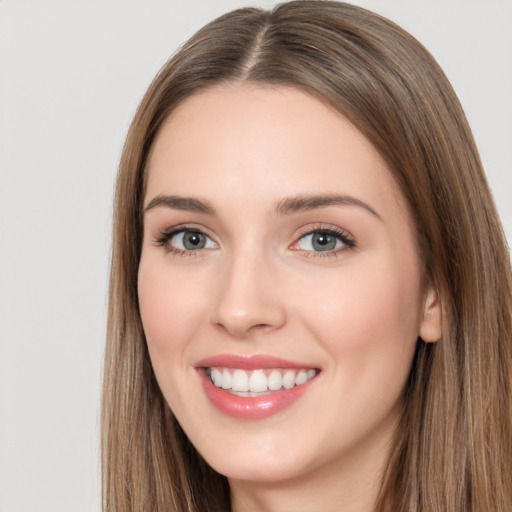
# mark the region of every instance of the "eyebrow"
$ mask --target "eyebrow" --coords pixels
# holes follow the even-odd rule
[[[172,209],[197,212],[212,215],[216,214],[214,208],[206,201],[195,198],[170,195],[158,195],[150,201],[144,209],[144,213],[159,206],[164,206]]]
[[[361,200],[349,195],[328,194],[326,195],[303,195],[291,198],[286,198],[279,202],[276,209],[278,214],[288,214],[306,211],[324,207],[340,205],[345,206],[354,206],[363,208],[382,221],[382,217],[369,205]]]
[[[302,195],[284,199],[277,204],[275,212],[279,215],[285,215],[312,210],[325,207],[341,205],[344,206],[354,206],[362,208],[366,210],[374,216],[381,220],[382,218],[371,206],[361,200],[349,195],[331,194],[325,195]],[[216,214],[215,210],[208,201],[202,199],[172,195],[158,195],[150,201],[143,211],[146,212],[157,207],[164,206],[173,209],[185,211],[189,211],[212,215]]]

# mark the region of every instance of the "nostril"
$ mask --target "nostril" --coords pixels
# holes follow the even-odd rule
[[[262,334],[270,331],[274,329],[272,325],[264,323],[258,323],[254,324],[242,322],[236,324],[233,322],[227,323],[219,322],[215,322],[216,327],[221,330],[226,331],[235,336],[241,338],[260,333]]]
[[[272,329],[272,326],[268,324],[257,324],[253,326],[252,325],[251,330],[267,330]]]

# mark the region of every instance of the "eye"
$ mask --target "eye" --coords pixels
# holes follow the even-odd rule
[[[180,229],[163,233],[157,241],[157,245],[166,246],[168,250],[179,254],[196,251],[203,249],[208,249],[217,248],[217,245],[209,236],[202,232],[195,229]]]
[[[176,248],[182,250],[192,251],[205,248],[211,248],[215,247],[215,243],[206,235],[203,233],[195,231],[185,231],[185,230],[174,234],[169,240],[169,243]]]
[[[301,236],[289,249],[313,252],[336,253],[355,246],[353,239],[344,231],[331,228],[323,228],[321,229],[311,230]]]

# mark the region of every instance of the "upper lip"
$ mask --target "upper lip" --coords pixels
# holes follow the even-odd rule
[[[294,368],[298,369],[317,368],[312,365],[288,360],[273,356],[260,354],[248,356],[244,356],[231,354],[219,354],[204,358],[195,364],[196,369],[197,368],[222,367],[251,370],[252,369],[277,368]]]

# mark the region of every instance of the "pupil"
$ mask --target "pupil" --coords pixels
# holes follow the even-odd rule
[[[206,242],[205,238],[202,234],[195,232],[189,232],[185,234],[183,240],[183,244],[186,249],[191,250],[202,248],[204,247]]]
[[[312,243],[315,250],[321,251],[325,251],[334,249],[336,244],[336,238],[331,235],[323,233],[318,233],[313,235]]]

